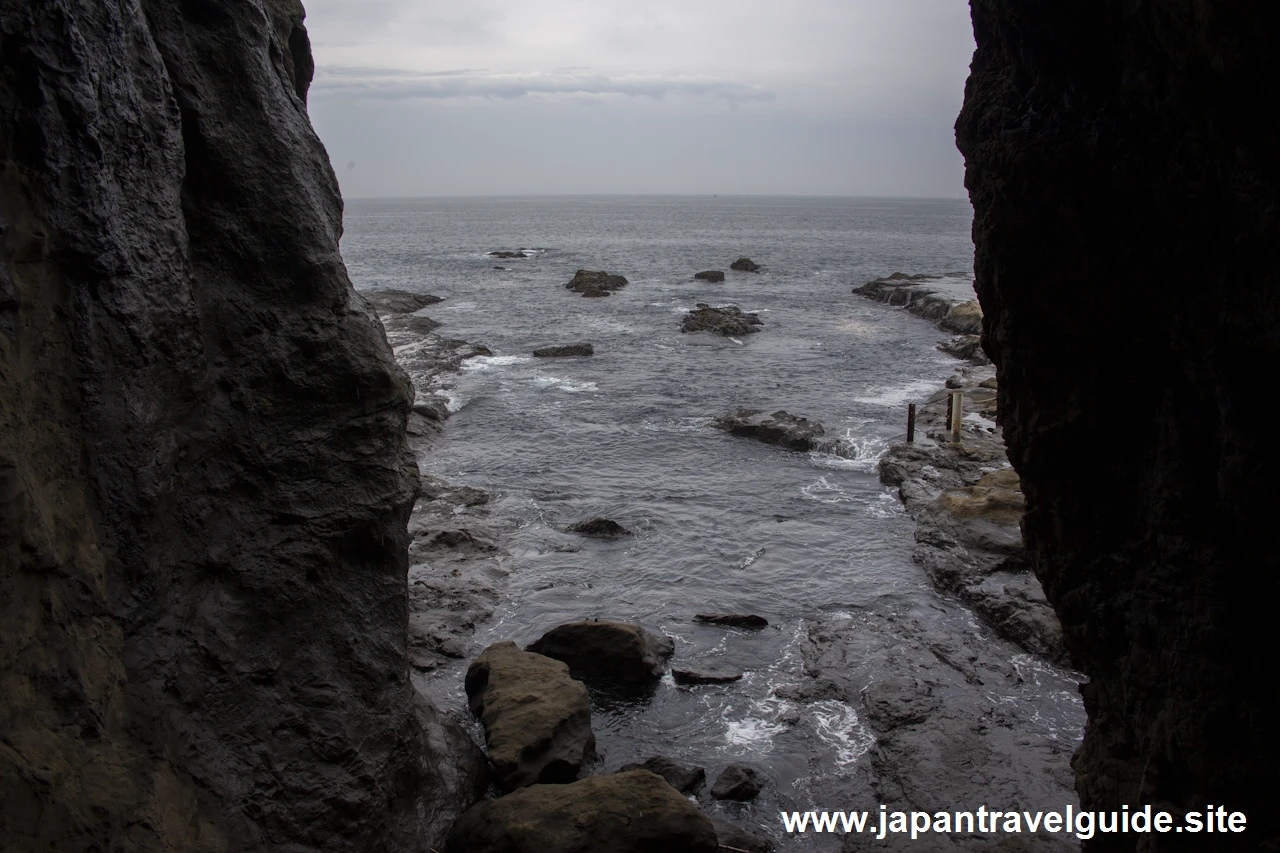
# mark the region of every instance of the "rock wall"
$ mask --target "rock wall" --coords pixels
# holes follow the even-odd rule
[[[7,850],[426,850],[448,828],[454,795],[471,782],[447,755],[464,742],[415,697],[406,664],[406,523],[416,494],[417,471],[404,439],[412,392],[371,309],[353,292],[338,250],[342,203],[324,150],[310,127],[304,101],[313,66],[297,0],[0,0],[0,652],[0,848]]]
[[[1280,815],[1270,793],[1280,789],[1280,698],[1274,673],[1272,616],[1280,590],[1280,566],[1271,532],[1279,470],[1269,441],[1274,427],[1261,413],[1280,354],[1280,115],[1274,81],[1280,78],[1276,9],[1265,2],[1057,3],[1046,0],[972,0],[977,49],[957,130],[975,213],[977,287],[985,315],[983,342],[998,369],[1003,430],[1029,506],[1022,527],[1039,576],[1062,621],[1069,652],[1091,679],[1083,693],[1091,721],[1074,765],[1086,809],[1150,802],[1178,811],[1218,804],[1247,813],[1250,829],[1242,835],[1095,838],[1092,850],[1259,849],[1280,843]]]

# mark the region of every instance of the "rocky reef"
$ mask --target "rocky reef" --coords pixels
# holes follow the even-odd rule
[[[1061,619],[1066,647],[1090,680],[1083,690],[1090,723],[1073,765],[1083,805],[1094,810],[1151,804],[1177,813],[1219,804],[1249,815],[1246,834],[1096,837],[1088,850],[1260,850],[1280,845],[1280,817],[1271,798],[1280,787],[1280,686],[1265,674],[1273,668],[1272,608],[1280,589],[1280,557],[1270,534],[1280,463],[1268,446],[1274,428],[1254,413],[1267,392],[1254,378],[1259,367],[1280,364],[1280,216],[1279,114],[1273,93],[1254,98],[1258,82],[1280,78],[1274,9],[1262,3],[1057,4],[1035,0],[972,0],[977,48],[956,133],[975,212],[976,286],[984,312],[984,347],[997,366],[1004,435],[1028,505],[1022,527],[1032,563]]]
[[[420,483],[404,436],[413,393],[372,310],[353,292],[338,250],[342,205],[328,159],[308,120],[305,100],[313,66],[300,3],[287,0],[186,4],[2,0],[0,9],[0,240],[0,613],[5,731],[0,757],[0,847],[9,850],[421,850],[439,842],[454,817],[477,793],[469,739],[423,704],[410,685],[407,655],[406,522]]]

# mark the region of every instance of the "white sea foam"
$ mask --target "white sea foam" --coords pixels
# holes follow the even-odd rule
[[[725,739],[728,744],[735,746],[759,747],[770,743],[775,736],[785,731],[787,727],[781,724],[754,717],[749,717],[739,720],[725,720]]]
[[[451,413],[455,413],[462,409],[468,401],[462,394],[453,389],[437,389],[433,393],[437,396],[444,398],[447,410]]]
[[[531,357],[514,355],[506,355],[504,356],[475,356],[463,362],[462,369],[469,372],[485,371],[533,361]]]
[[[896,407],[925,398],[937,390],[939,383],[937,379],[920,379],[903,386],[885,386],[873,387],[866,395],[855,398],[856,402],[871,405],[890,407]]]
[[[832,749],[838,766],[846,766],[856,763],[871,747],[876,739],[869,729],[860,719],[854,708],[845,703],[835,700],[820,700],[810,704],[809,709],[813,717],[815,732],[818,738]]]
[[[856,436],[850,428],[840,440],[834,445],[809,454],[811,461],[815,466],[834,470],[849,470],[869,473],[875,471],[881,458],[887,450],[887,442],[882,437],[874,435]]]
[[[818,502],[831,504],[849,502],[855,498],[839,485],[829,481],[827,475],[822,475],[816,482],[801,488],[801,492],[808,498]]]
[[[597,382],[579,381],[550,376],[538,376],[533,379],[533,385],[546,389],[560,390],[571,393],[593,392],[598,390]]]

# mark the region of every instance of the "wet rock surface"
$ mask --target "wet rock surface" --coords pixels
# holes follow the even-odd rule
[[[513,642],[500,642],[489,647],[469,666],[464,683],[471,710],[483,723],[487,748],[497,784],[507,790],[540,783],[569,783],[578,777],[585,764],[594,757],[594,735],[591,728],[591,710],[586,686],[570,677],[568,666],[559,661],[519,649]]]
[[[708,270],[695,273],[693,277],[698,280],[717,283],[724,281],[725,275],[723,271],[715,270]]]
[[[760,271],[760,265],[754,262],[750,259],[746,257],[742,257],[731,263],[730,268],[735,271],[756,272]]]
[[[824,447],[826,431],[822,424],[781,410],[770,413],[754,409],[741,409],[717,418],[712,422],[712,426],[740,437],[748,438],[802,452]]]
[[[677,684],[687,685],[710,684],[727,684],[742,680],[743,672],[725,669],[708,667],[687,667],[673,668],[672,673],[673,678]]]
[[[727,336],[738,336],[758,332],[763,324],[756,313],[745,313],[735,306],[727,306],[713,307],[705,303],[698,303],[694,309],[685,315],[681,325],[681,332],[687,333],[698,332],[711,332]]]
[[[645,770],[659,775],[671,786],[684,795],[696,795],[705,787],[706,779],[705,769],[700,767],[686,767],[670,759],[660,756],[655,756],[641,763],[623,765],[618,772],[627,772],[635,770]]]
[[[710,790],[711,797],[718,800],[748,801],[756,798],[764,788],[766,780],[763,774],[752,766],[742,763],[734,763],[729,765],[719,774]]]
[[[594,355],[594,346],[589,343],[576,343],[572,344],[549,346],[535,349],[532,354],[536,357],[545,358],[588,356]]]
[[[750,832],[727,820],[713,815],[711,819],[717,834],[717,839],[721,850],[742,851],[749,853],[772,853],[777,848],[772,840],[765,837],[761,834]]]
[[[580,269],[566,285],[568,289],[575,291],[585,297],[600,297],[609,296],[611,292],[620,289],[628,284],[628,280],[622,276],[609,273],[605,271],[592,271]]]
[[[917,442],[894,444],[878,465],[882,482],[897,487],[899,496],[917,522],[915,558],[939,590],[957,596],[1005,637],[1058,663],[1068,662],[1060,624],[1027,560],[1019,526],[1025,505],[1018,475],[1008,466],[1005,447],[996,424],[997,390],[983,385],[989,378],[990,369],[950,378],[964,395],[966,412],[970,412],[958,444],[952,441],[945,422],[949,391],[940,391],[917,409]]]
[[[717,832],[709,819],[658,775],[642,770],[606,776],[596,776],[566,785],[537,785],[475,806],[461,817],[450,834],[444,853],[651,853],[662,849],[687,853],[717,853]]]
[[[625,686],[648,686],[661,677],[674,650],[674,644],[670,637],[649,631],[638,625],[604,621],[585,621],[558,626],[529,646],[529,650],[567,663],[573,675],[593,684]]]
[[[1083,710],[1054,726],[1028,727],[1016,708],[1019,687],[1036,682],[1046,666],[982,630],[942,637],[929,625],[933,617],[927,610],[860,613],[811,621],[801,642],[805,682],[786,692],[800,701],[840,700],[855,704],[873,729],[869,763],[863,767],[843,809],[922,811],[956,811],[994,802],[1021,810],[1060,809],[1076,802],[1070,765]],[[1079,850],[1078,838],[1042,832],[1015,837],[997,835],[929,834],[926,849],[946,851],[1035,850],[1066,853]],[[845,840],[846,851],[915,851],[922,843],[903,836],[877,841],[871,833],[849,835]]]

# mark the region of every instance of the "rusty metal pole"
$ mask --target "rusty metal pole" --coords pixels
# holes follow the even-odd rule
[[[950,402],[949,409],[951,417],[950,425],[953,441],[959,442],[961,438],[961,429],[963,417],[963,409],[964,391],[953,391],[950,396]]]
[[[913,403],[908,406],[907,427],[907,436],[906,441],[911,444],[914,440],[916,415],[916,404]]]

